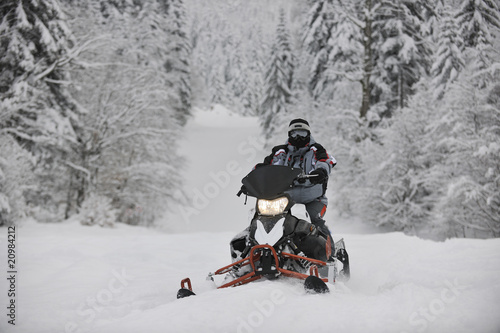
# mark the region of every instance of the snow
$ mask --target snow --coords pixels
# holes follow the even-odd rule
[[[258,122],[256,118],[243,117],[233,113],[222,106],[216,105],[211,111],[195,110],[195,118],[187,124],[185,129],[186,137],[180,148],[181,152],[188,160],[185,166],[185,191],[189,198],[189,207],[180,207],[178,214],[182,223],[170,228],[176,231],[211,231],[215,230],[236,232],[247,227],[247,214],[249,207],[255,203],[249,199],[247,206],[243,205],[244,199],[236,196],[241,187],[241,179],[258,163],[262,161],[265,153],[262,148],[264,143],[259,136]],[[227,216],[236,216],[244,218],[231,219]]]
[[[208,273],[230,263],[228,244],[233,235],[247,225],[247,213],[253,205],[252,200],[244,207],[244,199],[235,197],[240,179],[266,154],[247,138],[259,134],[256,119],[239,117],[222,108],[218,107],[211,111],[198,110],[187,128],[183,149],[189,162],[186,166],[187,187],[195,185],[202,193],[207,184],[219,186],[207,203],[185,221],[181,217],[177,223],[186,225],[176,233],[168,233],[155,229],[116,224],[113,228],[83,226],[75,219],[63,223],[43,224],[28,219],[16,227],[17,282],[16,289],[16,327],[6,323],[6,297],[1,298],[4,312],[0,321],[0,332],[91,332],[95,333],[162,332],[409,332],[500,332],[500,239],[455,239],[437,242],[407,236],[401,233],[381,233],[340,215],[330,206],[327,218],[336,239],[343,237],[350,256],[352,277],[349,282],[330,285],[331,293],[323,295],[306,294],[300,282],[295,280],[260,281],[234,288],[217,290],[205,278]],[[197,296],[176,300],[176,293],[184,277],[190,277]],[[6,273],[7,253],[7,228],[0,228],[0,258]],[[1,293],[5,295],[8,281],[4,277],[0,283]],[[215,178],[210,175],[225,173],[230,177]],[[231,159],[238,168],[226,167]]]
[[[4,211],[2,212],[10,213],[11,209],[10,207],[8,198],[2,193],[0,193],[0,212]],[[2,172],[0,169],[0,181],[2,178],[1,179],[2,173]]]

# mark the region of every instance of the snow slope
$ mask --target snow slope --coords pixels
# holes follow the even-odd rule
[[[186,137],[180,148],[181,152],[187,159],[184,172],[185,176],[185,193],[190,197],[189,208],[180,207],[178,214],[183,223],[169,227],[175,231],[229,231],[233,232],[246,228],[246,216],[249,207],[243,205],[244,200],[235,196],[241,186],[241,180],[265,155],[262,149],[263,143],[259,136],[260,132],[256,118],[243,117],[232,113],[221,106],[209,111],[196,110],[194,119],[189,122],[184,130]],[[235,215],[236,219],[228,218]]]
[[[215,290],[205,278],[207,273],[230,263],[228,244],[233,234],[246,226],[247,212],[253,202],[243,207],[243,198],[235,198],[241,176],[264,155],[257,147],[253,152],[245,143],[249,136],[258,132],[256,120],[231,116],[227,110],[219,109],[210,112],[198,111],[194,120],[188,127],[188,137],[183,147],[191,161],[185,171],[188,179],[187,186],[196,186],[202,194],[207,189],[208,201],[192,202],[198,213],[179,218],[177,233],[167,233],[156,230],[118,224],[114,229],[81,226],[76,220],[57,224],[44,224],[28,221],[17,227],[17,264],[16,327],[7,323],[7,279],[0,279],[0,290],[4,313],[0,322],[0,332],[52,333],[57,332],[149,332],[418,332],[500,332],[500,239],[483,240],[455,239],[439,243],[406,236],[400,233],[370,233],[357,225],[351,228],[348,221],[330,221],[337,238],[344,237],[352,265],[352,278],[348,283],[331,286],[331,293],[324,295],[307,295],[299,282],[286,280],[262,281],[231,289]],[[190,276],[197,296],[176,301],[176,294],[181,279]],[[0,228],[0,261],[6,273],[7,228]],[[227,165],[233,159],[235,166]],[[225,171],[230,177],[222,177]]]

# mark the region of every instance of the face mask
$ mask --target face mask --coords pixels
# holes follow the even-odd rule
[[[289,139],[289,143],[294,146],[298,148],[300,148],[304,147],[309,143],[310,139],[310,135],[308,131],[304,130],[295,130],[290,133]]]

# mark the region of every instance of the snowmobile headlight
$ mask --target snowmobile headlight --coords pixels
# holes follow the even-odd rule
[[[289,202],[287,197],[281,197],[281,198],[270,200],[259,199],[257,202],[258,210],[260,214],[272,216],[282,214],[285,210],[288,205]]]

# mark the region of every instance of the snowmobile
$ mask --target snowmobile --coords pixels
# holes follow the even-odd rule
[[[254,213],[249,227],[232,239],[230,245],[232,263],[209,274],[208,279],[214,281],[214,275],[225,275],[224,282],[216,288],[224,288],[238,286],[263,278],[272,279],[287,277],[305,280],[304,286],[307,291],[317,293],[328,293],[329,289],[326,282],[334,284],[337,278],[347,280],[350,276],[349,258],[342,238],[332,246],[331,237],[323,233],[311,223],[304,205],[294,203],[287,191],[291,189],[295,182],[304,182],[315,175],[305,175],[301,169],[284,166],[267,165],[256,168],[242,179],[243,186],[238,195],[244,194],[257,199]],[[194,295],[190,279],[181,280],[181,288],[177,294],[177,299]],[[342,270],[338,272],[338,262],[342,263]]]

